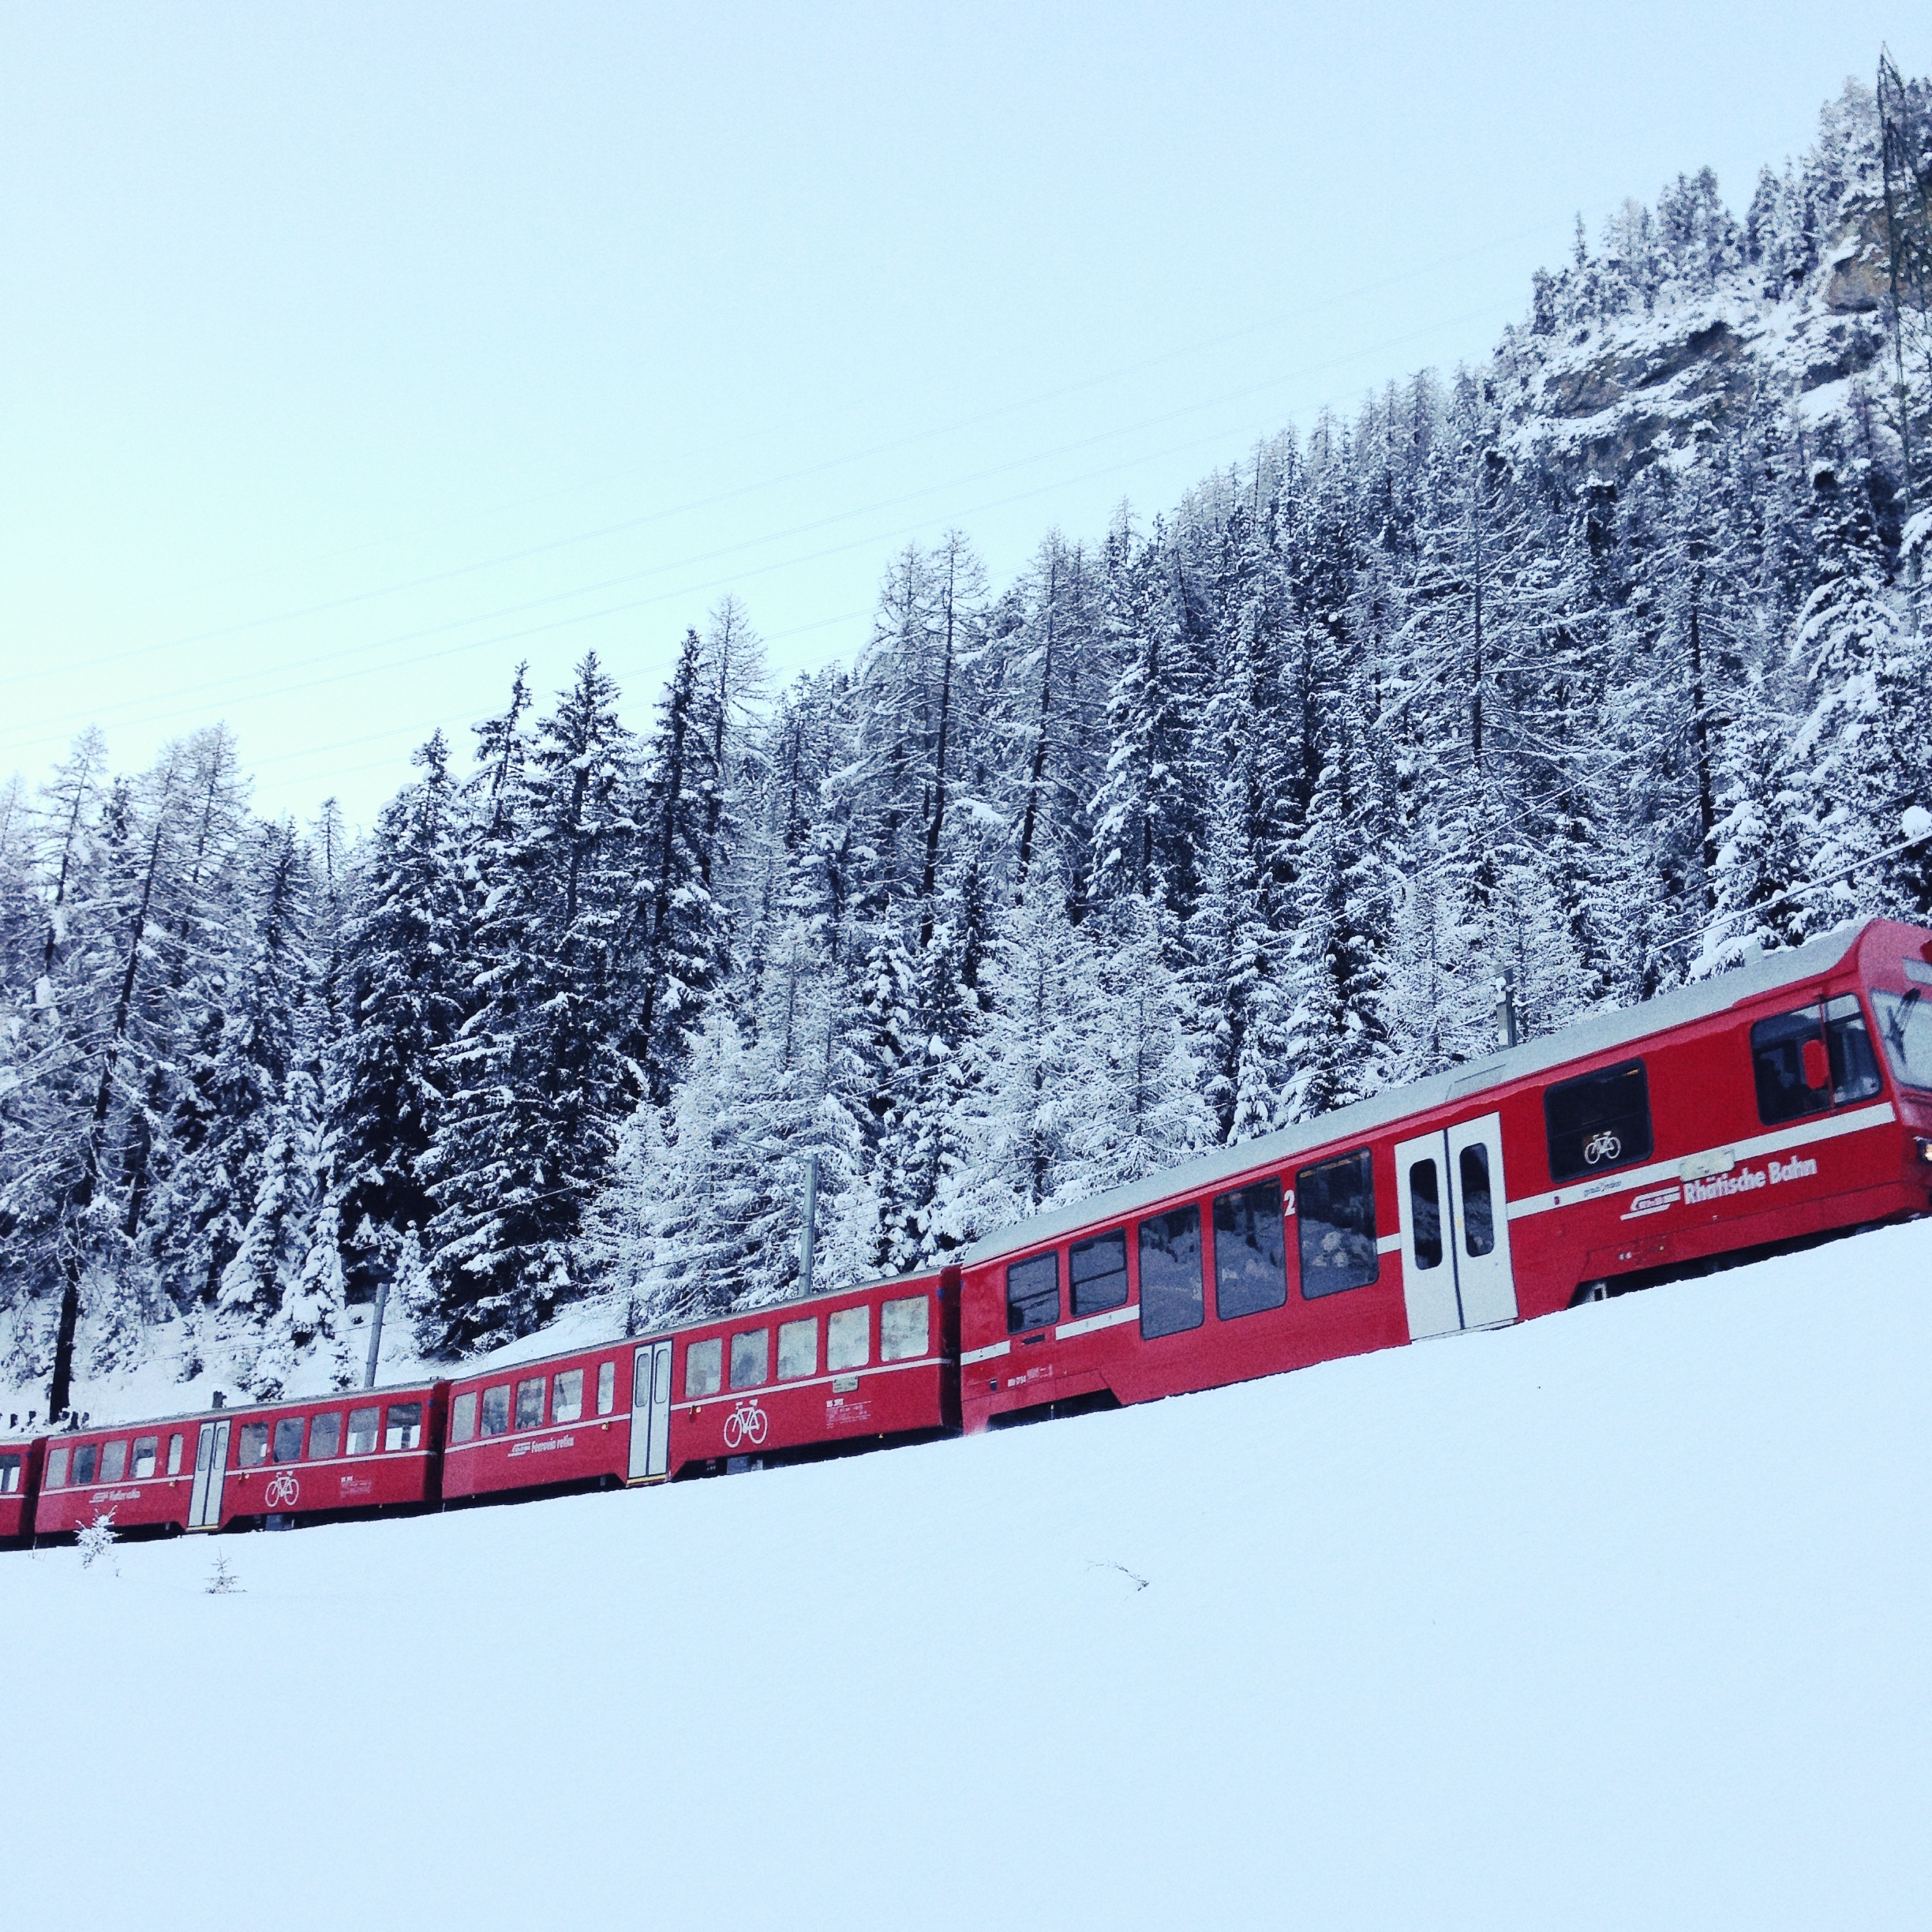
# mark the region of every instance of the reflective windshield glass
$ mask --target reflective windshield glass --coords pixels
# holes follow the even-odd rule
[[[1872,995],[1880,1035],[1895,1076],[1902,1084],[1932,1090],[1932,1015],[1920,990],[1902,993],[1874,991]]]

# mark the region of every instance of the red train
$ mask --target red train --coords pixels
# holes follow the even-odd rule
[[[1612,1013],[1306,1124],[1201,1156],[1169,1174],[997,1231],[938,1272],[856,1286],[434,1383],[0,1441],[0,1540],[69,1534],[110,1514],[117,1531],[215,1530],[674,1479],[933,1438],[1198,1390],[1460,1330],[1496,1326],[1698,1269],[1928,1211],[1932,1193],[1932,931],[1873,920],[1631,1010]]]

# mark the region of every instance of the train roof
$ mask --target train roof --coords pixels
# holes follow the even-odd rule
[[[1873,921],[1844,923],[1798,947],[1760,956],[1743,966],[1632,1006],[1593,1013],[1545,1035],[1257,1138],[1210,1150],[1158,1174],[992,1230],[965,1250],[960,1261],[967,1267],[1146,1209],[1160,1201],[1204,1190],[1222,1181],[1341,1141],[1364,1138],[1384,1126],[1509,1081],[1551,1070],[1724,1010],[1766,993],[1823,976],[1841,964]]]

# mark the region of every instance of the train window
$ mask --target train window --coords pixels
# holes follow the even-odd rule
[[[458,1395],[452,1404],[448,1440],[453,1444],[471,1440],[476,1432],[478,1400],[477,1393],[473,1391]]]
[[[1835,1105],[1870,1099],[1879,1094],[1882,1083],[1862,1009],[1855,995],[1844,995],[1828,1002],[1825,1011],[1825,1032]]]
[[[146,1480],[155,1476],[159,1459],[159,1436],[148,1436],[135,1440],[132,1453],[132,1474],[135,1480]]]
[[[816,1372],[818,1363],[818,1324],[815,1316],[782,1324],[778,1330],[778,1379],[790,1380],[811,1376]]]
[[[365,1455],[374,1453],[377,1447],[380,1410],[372,1406],[352,1410],[349,1412],[346,1427],[346,1453],[351,1455]]]
[[[1653,1145],[1646,1069],[1642,1060],[1632,1060],[1549,1087],[1543,1095],[1551,1178],[1560,1182],[1649,1159]]]
[[[547,1379],[541,1376],[519,1381],[516,1388],[515,1425],[519,1430],[541,1427],[544,1422]]]
[[[14,1494],[20,1491],[22,1478],[23,1458],[18,1455],[0,1455],[0,1494]]]
[[[685,1395],[687,1398],[710,1396],[718,1393],[722,1379],[722,1340],[714,1337],[689,1345],[686,1358]]]
[[[735,1391],[758,1387],[769,1379],[769,1330],[763,1328],[735,1334],[731,1337],[730,1385]]]
[[[268,1460],[270,1429],[268,1422],[252,1422],[242,1425],[239,1439],[239,1466],[245,1469],[264,1464]]]
[[[58,1488],[66,1485],[68,1479],[69,1451],[66,1446],[59,1446],[50,1451],[45,1466],[44,1486],[49,1489]]]
[[[615,1397],[615,1361],[605,1361],[598,1366],[597,1412],[600,1416],[610,1414],[614,1408]]]
[[[95,1480],[99,1461],[99,1444],[83,1443],[76,1447],[73,1458],[73,1481],[74,1486],[86,1486]]]
[[[1286,1244],[1281,1182],[1270,1179],[1215,1197],[1212,1205],[1216,1309],[1218,1318],[1226,1320],[1282,1307],[1286,1301]]]
[[[106,1484],[117,1483],[123,1480],[125,1474],[128,1447],[126,1440],[118,1440],[106,1443],[103,1448],[99,1480]]]
[[[312,1460],[328,1459],[336,1455],[341,1445],[342,1417],[339,1411],[314,1417],[310,1427],[307,1458]]]
[[[1762,1121],[1769,1125],[1790,1121],[1827,1109],[1831,1103],[1829,1061],[1825,1046],[1819,1009],[1815,1005],[1758,1022],[1750,1029],[1750,1041],[1758,1111]]]
[[[390,1405],[388,1410],[384,1445],[387,1451],[412,1450],[418,1447],[421,1440],[423,1406],[420,1401]]]
[[[1301,1294],[1305,1299],[1371,1285],[1380,1278],[1371,1155],[1366,1148],[1298,1171],[1295,1181]]]
[[[1434,1159],[1424,1159],[1413,1162],[1409,1172],[1411,1227],[1417,1271],[1425,1271],[1440,1266],[1443,1258],[1439,1178]]]
[[[552,1403],[552,1420],[554,1425],[573,1422],[582,1417],[584,1373],[582,1368],[559,1372],[554,1380]]]
[[[1007,1326],[1009,1335],[1049,1326],[1057,1322],[1059,1316],[1058,1259],[1057,1252],[1050,1252],[1009,1266],[1007,1271]]]
[[[1458,1163],[1465,1251],[1473,1259],[1492,1253],[1495,1245],[1492,1196],[1488,1148],[1479,1143],[1465,1146],[1459,1153]]]
[[[1077,1317],[1125,1305],[1129,1296],[1125,1230],[1117,1230],[1072,1246],[1069,1252],[1072,1312]]]
[[[304,1437],[305,1417],[297,1416],[279,1418],[274,1425],[272,1441],[273,1451],[272,1459],[278,1463],[300,1460]]]
[[[881,1308],[881,1361],[885,1361],[917,1358],[926,1354],[929,1332],[929,1301],[924,1294],[886,1301]]]
[[[1198,1205],[1191,1204],[1140,1222],[1137,1234],[1140,1301],[1140,1331],[1144,1338],[1155,1338],[1198,1327],[1204,1320],[1200,1219]]]
[[[178,1433],[170,1436],[166,1473],[170,1477],[178,1475],[182,1466],[183,1451],[183,1437]]]
[[[1906,992],[1876,991],[1872,995],[1879,1028],[1895,1077],[1904,1085],[1922,1089],[1932,1088],[1932,1010],[1928,1009],[1919,988]]]
[[[865,1366],[871,1359],[870,1306],[863,1304],[834,1311],[828,1318],[827,1368],[836,1371]]]

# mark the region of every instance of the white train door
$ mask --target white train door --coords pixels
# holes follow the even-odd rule
[[[633,1482],[664,1477],[668,1470],[672,1343],[666,1341],[641,1346],[635,1354],[629,1477]]]
[[[1500,1116],[1494,1114],[1398,1144],[1395,1155],[1406,1303],[1411,1339],[1511,1322],[1518,1313],[1510,1252]]]
[[[220,1524],[230,1427],[228,1420],[203,1423],[200,1425],[188,1525],[192,1529],[217,1529]]]

